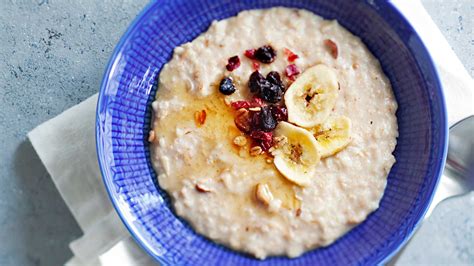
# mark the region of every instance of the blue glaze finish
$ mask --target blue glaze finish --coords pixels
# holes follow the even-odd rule
[[[394,7],[385,1],[303,0],[194,0],[163,0],[150,3],[134,22],[118,44],[107,68],[101,88],[97,111],[97,150],[100,165],[106,187],[119,215],[138,243],[162,264],[199,265],[245,264],[280,265],[317,265],[379,264],[391,257],[409,237],[422,218],[429,205],[444,165],[447,143],[447,126],[444,100],[436,70],[423,44],[414,30]],[[163,65],[171,58],[174,47],[192,40],[208,28],[212,20],[228,18],[245,9],[266,8],[275,6],[284,6],[307,9],[328,19],[335,19],[355,35],[359,36],[378,59],[391,82],[399,107],[397,114],[400,135],[394,154],[397,161],[390,171],[387,187],[379,208],[362,223],[328,247],[310,251],[296,259],[274,257],[261,261],[214,243],[195,233],[188,224],[174,215],[167,194],[159,188],[149,157],[149,149],[146,140],[151,118],[151,103],[157,90],[156,79]]]

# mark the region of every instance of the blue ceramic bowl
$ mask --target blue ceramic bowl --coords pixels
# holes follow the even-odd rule
[[[434,65],[418,35],[397,10],[384,0],[357,1],[339,0],[158,0],[149,4],[133,23],[118,44],[107,68],[101,88],[97,112],[97,151],[103,178],[111,199],[124,223],[141,246],[161,264],[221,265],[225,264],[308,265],[378,264],[385,261],[395,253],[409,237],[421,220],[429,205],[444,166],[447,137],[446,113],[442,91]],[[298,258],[273,257],[260,261],[217,244],[195,233],[191,227],[173,213],[168,195],[157,186],[156,175],[149,160],[149,148],[145,139],[150,128],[151,110],[150,105],[157,89],[156,80],[163,65],[171,58],[174,47],[192,40],[207,29],[212,21],[227,18],[247,9],[268,8],[274,6],[284,6],[307,9],[328,19],[336,19],[351,32],[361,38],[371,51],[380,61],[384,71],[391,81],[399,107],[397,114],[399,130],[398,143],[394,152],[397,161],[390,172],[387,187],[379,208],[362,223],[328,247],[308,252]]]

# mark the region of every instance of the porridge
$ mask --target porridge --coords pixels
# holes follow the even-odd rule
[[[378,207],[386,185],[387,175],[395,161],[393,152],[398,134],[395,112],[397,107],[390,85],[377,60],[359,39],[334,21],[328,21],[307,11],[285,8],[245,11],[232,18],[213,23],[207,31],[191,42],[175,48],[172,60],[164,66],[159,78],[159,89],[153,106],[154,118],[149,138],[153,165],[158,174],[159,186],[170,194],[176,214],[187,220],[196,231],[217,242],[237,250],[249,253],[261,259],[274,255],[298,256],[307,250],[329,245],[363,220]]]

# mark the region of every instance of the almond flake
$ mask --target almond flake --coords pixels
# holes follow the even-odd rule
[[[261,203],[267,206],[268,206],[273,199],[273,195],[270,190],[270,189],[267,184],[258,183],[256,187],[255,194],[256,199]]]
[[[234,138],[233,143],[238,146],[241,147],[245,146],[247,144],[247,140],[246,137],[242,136],[238,136]]]
[[[260,155],[263,151],[261,147],[259,146],[255,146],[250,149],[250,154],[251,156],[255,156]]]
[[[324,42],[326,46],[330,51],[331,54],[334,59],[337,59],[338,55],[338,49],[337,44],[333,41],[329,39],[324,40]]]
[[[154,130],[152,130],[149,132],[148,141],[150,142],[154,142],[155,138],[156,140],[156,135]]]
[[[247,110],[252,111],[256,112],[261,111],[261,107],[252,107]]]
[[[202,184],[196,184],[195,187],[197,191],[204,193],[210,192],[211,190]]]

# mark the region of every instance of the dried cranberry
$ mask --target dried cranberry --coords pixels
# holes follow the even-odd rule
[[[252,107],[260,107],[265,105],[262,99],[256,96],[254,96],[252,100]]]
[[[256,71],[251,74],[251,75],[248,82],[248,86],[251,92],[257,94],[259,94],[262,88],[262,87],[269,86],[270,86],[268,81],[265,78],[259,71]]]
[[[244,54],[247,58],[254,59],[255,59],[255,55],[256,49],[249,49],[245,51]]]
[[[290,50],[286,48],[284,49],[286,56],[287,54],[287,59],[289,62],[293,62],[300,57],[298,55],[294,53]]]
[[[251,131],[252,127],[252,123],[251,119],[252,119],[250,112],[246,110],[242,110],[244,111],[236,114],[238,115],[235,117],[234,122],[237,128],[241,131],[245,133],[249,133]]]
[[[277,122],[282,121],[287,121],[288,119],[288,112],[286,108],[286,107],[283,106],[271,105],[270,108],[272,114],[274,118]]]
[[[219,86],[219,90],[222,94],[227,95],[229,95],[235,92],[235,87],[233,83],[233,81],[231,77],[224,77],[221,81]]]
[[[231,107],[235,109],[236,110],[243,108],[247,109],[253,107],[260,107],[265,105],[262,99],[256,96],[254,96],[251,101],[247,101],[243,100],[237,101],[231,103]]]
[[[276,128],[277,122],[274,117],[270,106],[264,106],[266,107],[262,107],[262,108],[259,115],[260,115],[260,128],[264,131],[268,132],[271,131]]]
[[[266,79],[273,84],[283,86],[282,83],[279,73],[275,71],[272,71],[267,74]]]
[[[271,132],[258,131],[254,131],[250,133],[250,137],[257,140],[271,140],[272,134]]]
[[[262,86],[260,94],[260,97],[264,100],[271,103],[276,103],[282,100],[283,93],[284,95],[283,86],[271,83],[267,81],[270,85],[271,86]]]
[[[288,61],[290,62],[294,62],[297,58],[298,60],[299,56],[295,54],[291,54],[293,55],[288,56]]]
[[[228,71],[232,71],[239,67],[240,65],[240,58],[237,56],[233,56],[228,59],[228,64],[227,62],[226,68]]]
[[[254,132],[250,133],[250,137],[255,140],[264,151],[267,151],[273,144],[273,136],[272,132],[256,131],[252,131]]]
[[[251,103],[247,101],[236,101],[231,103],[231,107],[237,110],[242,108],[246,108],[246,109],[251,107]]]
[[[258,62],[254,61],[252,63],[253,69],[258,71],[260,68],[260,64]]]
[[[287,66],[285,70],[285,75],[291,80],[295,80],[295,76],[299,74],[300,74],[300,70],[298,68],[295,64],[291,64]]]
[[[258,60],[263,63],[272,63],[275,59],[276,55],[276,51],[269,45],[266,45],[259,48],[255,51],[254,57]]]

